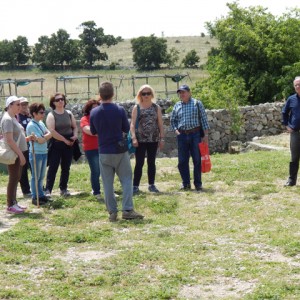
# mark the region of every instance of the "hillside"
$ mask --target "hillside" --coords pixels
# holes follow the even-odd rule
[[[182,36],[180,37],[164,37],[167,41],[168,49],[169,50],[174,47],[176,49],[180,52],[179,59],[179,64],[188,52],[195,49],[200,58],[200,64],[206,63],[207,58],[207,54],[210,49],[217,46],[217,40],[209,37],[193,36]],[[130,39],[127,39],[114,46],[109,47],[103,47],[100,49],[108,54],[109,60],[103,63],[103,65],[109,65],[114,62],[114,63],[118,63],[123,67],[133,68],[133,59],[132,61],[133,53],[131,47]]]

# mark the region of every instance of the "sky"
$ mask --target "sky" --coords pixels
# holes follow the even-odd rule
[[[0,13],[0,40],[11,40],[16,39],[18,35],[27,37],[29,45],[34,45],[43,34],[49,36],[61,29],[65,29],[70,35],[75,40],[81,32],[79,25],[87,21],[94,21],[97,27],[102,27],[105,34],[120,36],[125,39],[154,34],[157,37],[188,36],[199,36],[203,31],[206,35],[205,22],[212,22],[229,14],[226,4],[234,1],[226,0],[106,0],[85,0],[81,1],[75,0],[1,0]],[[244,8],[261,5],[269,12],[276,16],[280,16],[290,8],[299,7],[299,0],[238,0],[239,5]]]

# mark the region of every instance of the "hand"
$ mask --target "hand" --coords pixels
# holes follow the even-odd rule
[[[73,145],[74,141],[72,141],[65,139],[64,143],[69,146],[71,147]]]
[[[293,132],[293,129],[287,126],[286,127],[286,128],[289,133]]]
[[[132,138],[132,143],[134,147],[138,147],[138,141],[135,137],[133,140]]]
[[[208,143],[208,136],[206,135],[202,138],[202,142],[209,144]]]
[[[75,135],[69,138],[74,141],[78,139],[79,138]]]
[[[181,134],[180,133],[179,130],[176,130],[175,133],[177,136]]]
[[[164,147],[165,143],[162,139],[159,143],[159,150],[162,150]]]
[[[22,155],[19,156],[20,162],[20,166],[24,166],[26,164],[26,160],[22,152]]]

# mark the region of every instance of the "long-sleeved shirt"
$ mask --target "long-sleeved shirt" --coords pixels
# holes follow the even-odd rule
[[[282,123],[286,126],[290,127],[294,130],[300,130],[300,97],[297,93],[292,95],[291,95],[287,100],[285,105],[282,110]]]
[[[171,116],[171,126],[173,130],[189,130],[201,126],[203,130],[208,130],[209,126],[205,109],[201,101],[197,100],[193,98],[189,98],[191,99],[186,103],[182,101],[177,102],[174,106]],[[200,123],[198,111],[197,101],[200,109],[201,123]]]
[[[116,104],[112,103],[104,103],[99,106],[93,109],[90,114],[90,130],[92,134],[98,134],[99,154],[114,154],[118,153],[116,147],[119,141],[123,141],[123,133],[129,133],[130,126],[124,108]]]

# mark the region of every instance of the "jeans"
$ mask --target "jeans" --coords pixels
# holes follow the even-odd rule
[[[99,161],[101,174],[105,196],[105,201],[107,209],[109,213],[118,212],[117,203],[114,193],[114,177],[116,173],[119,178],[121,184],[123,192],[122,205],[122,210],[133,210],[132,192],[133,194],[132,185],[132,172],[129,155],[127,151],[125,153],[115,154],[99,154]]]
[[[134,173],[133,186],[139,186],[142,175],[142,171],[144,164],[145,158],[147,153],[148,178],[148,184],[150,185],[154,184],[155,180],[156,169],[155,162],[158,145],[158,142],[153,142],[149,143],[139,143],[138,147],[136,148],[135,157],[136,162],[134,170]]]
[[[291,132],[290,137],[290,144],[291,158],[291,162],[299,164],[300,154],[300,132]]]
[[[10,207],[16,202],[17,190],[18,183],[20,179],[21,176],[22,166],[20,166],[20,160],[18,156],[14,164],[8,165],[7,164],[8,172],[8,176],[7,195],[7,206]]]
[[[194,183],[195,187],[202,187],[201,174],[201,158],[198,144],[201,142],[200,132],[196,132],[194,133],[186,134],[182,133],[177,136],[178,148],[178,167],[182,180],[183,185],[186,186],[190,184],[190,179],[189,159],[191,155],[194,167],[193,171],[194,179]]]
[[[50,156],[47,158],[49,159],[48,164],[49,165],[47,174],[46,185],[46,190],[49,190],[51,194],[54,185],[56,174],[58,170],[59,165],[61,165],[61,173],[59,185],[60,190],[68,189],[67,188],[69,177],[70,167],[72,162],[73,154],[73,148],[60,141],[54,141],[52,150]]]
[[[89,150],[85,151],[85,155],[88,161],[88,162],[90,169],[90,180],[93,192],[93,195],[97,195],[100,194],[100,173],[99,156],[98,149],[94,149],[96,150]]]
[[[35,154],[36,174],[35,173],[34,166],[33,155],[30,151],[29,156],[29,160],[32,172],[31,183],[32,198],[35,199],[37,198],[37,193],[39,197],[39,198],[44,197],[43,186],[43,181],[45,177],[46,170],[47,164],[47,154]],[[35,183],[37,179],[37,182],[38,192],[36,191],[36,187]]]

